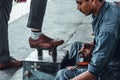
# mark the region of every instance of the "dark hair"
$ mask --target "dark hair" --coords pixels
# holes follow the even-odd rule
[[[98,0],[99,2],[103,2],[105,0]],[[85,0],[88,1],[90,0]]]
[[[105,0],[99,0],[99,2],[103,2]]]

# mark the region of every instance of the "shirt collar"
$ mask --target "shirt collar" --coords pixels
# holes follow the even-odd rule
[[[102,6],[100,10],[99,11],[98,15],[94,16],[95,15],[92,15],[93,21],[93,23],[97,21],[98,19],[102,18],[102,17],[104,14],[109,5],[108,2],[105,1]]]

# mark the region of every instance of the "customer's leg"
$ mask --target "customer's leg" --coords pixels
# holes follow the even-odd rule
[[[18,67],[22,66],[22,62],[10,57],[9,50],[8,35],[8,21],[10,17],[10,14],[12,6],[12,0],[0,0],[0,70],[3,69],[13,67]]]
[[[0,0],[0,63],[7,63],[9,61],[10,57],[9,52],[9,48],[8,43],[9,45],[8,40],[8,21],[10,17],[10,14],[12,6],[12,0]]]
[[[30,9],[29,17],[27,26],[30,28],[31,28],[31,35],[29,39],[29,43],[31,48],[36,48],[40,47],[45,48],[50,48],[55,47],[60,45],[65,41],[61,40],[55,40],[47,36],[41,32],[42,30],[42,25],[43,21],[46,8],[47,0],[31,0],[31,4]]]
[[[27,26],[30,28],[37,29],[41,30],[43,21],[46,8],[47,0],[31,0],[30,11],[29,15],[28,22]]]

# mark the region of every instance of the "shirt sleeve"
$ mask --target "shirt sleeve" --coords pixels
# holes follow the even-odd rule
[[[101,20],[96,20],[100,22],[100,24],[95,23],[97,24],[93,26],[97,26],[96,25],[100,27],[99,29],[99,33],[95,36],[95,49],[93,50],[92,57],[90,64],[88,66],[88,70],[93,74],[97,76],[104,70],[107,65],[108,67],[108,65],[110,61],[110,59],[115,52],[116,47],[119,39],[120,34],[119,32],[120,28],[119,30],[120,24],[120,18],[119,18],[120,16],[118,15],[118,11],[114,9],[113,10],[111,6],[105,14],[101,14],[105,16],[100,19]]]
[[[105,67],[109,62],[110,58],[111,57],[113,53],[113,49],[115,45],[116,40],[116,36],[113,34],[109,32],[101,32],[96,39],[96,43],[95,48],[92,54],[92,58],[90,64],[88,66],[88,70],[93,74],[97,76],[98,74],[99,76],[99,74]]]

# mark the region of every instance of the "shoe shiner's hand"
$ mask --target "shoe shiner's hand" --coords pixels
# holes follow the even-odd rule
[[[94,48],[94,44],[92,43],[84,43],[82,47],[78,52],[80,53],[80,57],[82,57],[86,60],[84,61],[90,61],[91,57],[91,54]]]

